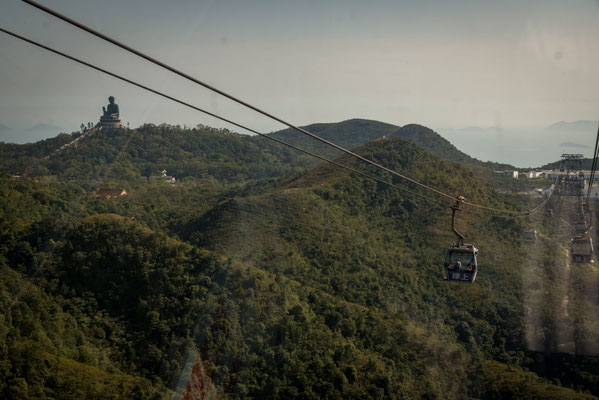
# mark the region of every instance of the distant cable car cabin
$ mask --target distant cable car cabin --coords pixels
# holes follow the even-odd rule
[[[478,255],[478,250],[474,244],[464,244],[464,237],[455,228],[455,212],[460,210],[459,206],[464,196],[458,196],[455,206],[452,206],[452,232],[457,235],[458,242],[453,244],[448,249],[444,265],[446,273],[445,279],[449,281],[470,282],[474,282],[478,271],[477,259]]]
[[[582,237],[585,233],[587,230],[587,226],[586,221],[582,220],[579,220],[575,225],[575,229],[576,237]]]
[[[523,231],[523,239],[525,243],[535,243],[537,239],[537,231],[534,229],[528,229]]]
[[[579,263],[588,263],[592,262],[592,255],[594,250],[593,245],[592,238],[584,236],[578,236],[571,240],[571,245],[570,250],[573,261]]]
[[[528,228],[523,231],[523,239],[525,243],[535,243],[537,239],[537,232],[531,225],[529,219],[529,214],[526,214],[526,228]]]

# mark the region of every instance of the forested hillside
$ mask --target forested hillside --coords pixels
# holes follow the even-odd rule
[[[560,219],[568,219],[572,208],[568,198],[549,201],[559,217],[552,221],[535,214],[531,219],[541,234],[535,246],[520,243],[524,220],[481,213],[459,213],[458,229],[480,248],[480,274],[473,285],[444,282],[442,265],[448,245],[455,240],[450,228],[450,201],[342,156],[337,161],[402,186],[410,193],[351,173],[328,164],[320,164],[261,139],[204,127],[192,130],[149,125],[137,130],[98,131],[68,149],[52,153],[67,140],[17,147],[3,146],[2,151],[16,156],[1,163],[7,173],[21,166],[31,179],[0,175],[0,299],[4,312],[0,321],[0,398],[186,398],[276,399],[487,398],[589,399],[599,395],[599,360],[593,344],[598,338],[597,268],[589,265],[571,270],[564,286],[568,236]],[[346,133],[348,145],[364,156],[444,192],[464,195],[469,201],[501,209],[525,209],[541,200],[497,194],[469,158],[455,160],[457,149],[437,141],[434,133],[414,124],[401,128],[371,121],[351,120],[349,131],[320,124],[309,128],[335,138]],[[128,195],[109,199],[91,195],[96,187],[105,185],[127,188]],[[140,179],[164,169],[177,178],[176,185]],[[570,300],[569,316],[563,314],[564,292]]]
[[[89,131],[82,140],[62,149],[63,145],[79,137],[81,133],[62,134],[56,138],[25,145],[19,145],[0,143],[0,170],[7,173],[16,173],[27,176],[55,175],[63,179],[76,179],[107,178],[133,180],[159,173],[163,168],[178,179],[190,177],[230,182],[235,182],[272,176],[290,175],[303,169],[315,166],[322,161],[259,136],[249,136],[203,126],[187,129],[176,126],[147,124],[135,130]],[[513,168],[507,165],[492,163],[483,163],[461,152],[438,134],[423,126],[412,124],[401,128],[375,121],[355,119],[337,123],[308,125],[306,129],[351,150],[374,139],[397,136],[406,138],[434,156],[449,162],[467,165],[476,169]],[[327,157],[339,156],[342,152],[290,129],[269,134],[273,137]],[[112,168],[103,168],[109,163]]]
[[[561,161],[555,161],[557,162],[550,163],[543,166],[540,168],[546,169],[550,169],[559,170],[561,166]],[[592,158],[583,158],[582,161],[582,168],[585,170],[590,170],[592,166]]]
[[[190,129],[164,125],[157,126],[149,124],[135,130],[120,129],[116,130],[94,130],[87,133],[86,137],[71,146],[61,149],[64,139],[25,145],[2,144],[0,152],[3,156],[0,165],[0,169],[7,173],[18,173],[25,176],[54,176],[62,180],[75,180],[81,182],[97,181],[107,179],[139,184],[141,176],[159,175],[163,169],[178,179],[193,177],[206,181],[215,181],[219,183],[242,182],[251,179],[292,174],[298,171],[302,164],[292,162],[295,155],[286,148],[281,149],[272,145],[270,141],[264,139],[260,142],[249,136],[202,126]],[[73,134],[70,139],[75,139],[79,134]]]
[[[392,136],[401,127],[376,121],[360,119],[353,119],[334,123],[321,123],[313,124],[303,127],[306,130],[317,135],[326,140],[332,141],[345,148],[352,149],[373,140],[386,136]],[[309,150],[322,152],[322,154],[331,155],[341,154],[338,151],[324,144],[293,129],[286,129],[269,134],[276,138]]]

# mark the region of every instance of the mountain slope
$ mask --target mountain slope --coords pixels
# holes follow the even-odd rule
[[[404,252],[413,255],[422,248],[431,257],[443,258],[443,250],[453,239],[449,225],[449,209],[375,182],[348,174],[333,167],[323,165],[297,178],[285,181],[278,187],[265,193],[227,200],[195,221],[191,221],[182,236],[193,243],[244,259],[260,259],[260,253],[271,259],[269,266],[286,265],[283,271],[287,274],[301,273],[310,285],[327,285],[331,274],[353,286],[364,284],[381,262],[393,270],[394,260],[405,260]],[[450,193],[463,195],[472,201],[492,206],[505,207],[505,201],[467,170],[435,159],[405,139],[393,138],[374,142],[357,149],[362,154],[424,183]],[[428,275],[438,277],[440,273],[437,263],[426,267],[426,273],[409,268],[401,273],[416,274],[423,280]],[[398,179],[393,180],[411,190],[449,205],[453,201],[437,197]],[[472,215],[464,214],[461,218],[461,225],[469,223],[497,225],[485,219],[474,219]],[[514,237],[518,233],[511,228],[502,232],[506,238]],[[473,230],[471,240],[479,240],[481,234]],[[344,156],[341,161],[351,165],[354,161]],[[436,241],[434,247],[423,238]],[[354,270],[353,262],[363,266]],[[353,297],[345,297],[349,301],[359,301]],[[359,291],[368,292],[366,286]]]
[[[239,182],[244,180],[295,174],[299,170],[318,164],[318,160],[258,136],[241,135],[225,130],[201,126],[191,129],[182,129],[177,126],[147,124],[135,130],[94,131],[74,145],[61,150],[61,146],[77,138],[79,134],[65,135],[32,144],[20,145],[0,143],[0,154],[6,155],[0,159],[0,171],[7,173],[18,173],[28,176],[54,175],[63,180],[75,179],[80,180],[98,179],[102,177],[120,180],[133,180],[140,177],[159,174],[162,169],[179,179],[191,176],[202,179],[214,179],[223,183]],[[313,124],[310,129],[332,140],[338,140],[341,145],[351,148],[391,132],[398,127],[374,121],[352,120],[334,124]],[[311,150],[319,148],[312,140],[294,132],[282,132],[271,134]],[[324,155],[332,154],[327,146]]]
[[[165,125],[156,126],[149,124],[134,130],[93,131],[71,146],[61,149],[64,144],[78,138],[78,134],[66,135],[33,144],[22,145],[0,144],[0,167],[0,171],[28,176],[50,176],[59,180],[131,182],[142,183],[142,176],[159,175],[162,169],[179,180],[189,177],[226,184],[235,184],[251,180],[293,175],[301,171],[319,164],[320,160],[257,136],[240,135],[232,132],[201,126],[191,129]],[[492,169],[511,167],[502,164],[482,163],[461,152],[439,135],[426,127],[413,124],[401,127],[370,120],[353,119],[332,124],[315,124],[305,127],[310,131],[345,148],[352,149],[378,138],[400,136],[410,140],[434,156],[453,163],[460,163],[476,170],[486,179],[493,180]],[[326,157],[338,157],[342,152],[290,129],[286,129],[269,135]]]
[[[83,181],[107,179],[140,183],[142,176],[159,175],[161,170],[166,169],[169,174],[181,179],[190,176],[200,179],[217,181],[223,183],[237,182],[268,177],[293,174],[301,167],[289,162],[292,156],[288,148],[281,149],[268,142],[258,144],[249,136],[201,126],[191,129],[163,125],[157,126],[149,124],[134,130],[119,129],[95,131],[72,146],[60,151],[65,140],[54,140],[27,145],[15,145],[1,144],[0,149],[13,156],[0,160],[0,171],[8,173],[18,172],[26,176],[53,175],[60,180],[74,180]]]
[[[153,389],[138,393],[141,398],[165,396],[165,386],[184,396],[202,388],[222,398],[476,398],[496,396],[518,385],[536,394],[556,388],[546,381],[525,385],[531,374],[513,374],[510,365],[526,366],[520,271],[526,252],[518,246],[521,223],[485,216],[459,215],[457,227],[481,248],[479,279],[473,286],[449,285],[441,279],[441,265],[447,245],[454,239],[449,229],[449,209],[324,164],[298,176],[255,184],[230,193],[215,207],[205,207],[200,217],[191,216],[181,193],[113,199],[90,199],[73,185],[37,183],[31,180],[2,177],[3,237],[8,238],[0,254],[0,264],[9,264],[14,275],[41,294],[37,299],[23,295],[1,332],[19,332],[21,340],[50,344],[52,357],[67,357],[83,364],[72,373],[84,382],[86,376],[127,375],[126,383],[151,378]],[[404,138],[379,139],[357,149],[362,154],[435,187],[490,206],[513,207],[521,204],[519,199],[500,197],[466,168],[438,160]],[[19,390],[25,384],[45,389],[53,382],[25,374],[20,364],[11,363],[9,379],[1,390]],[[182,223],[171,228],[189,243],[148,228],[141,220],[160,228],[160,215],[166,211]],[[69,329],[53,329],[54,318],[30,317],[32,310],[53,309]],[[485,360],[499,361],[491,367],[502,385],[487,384]],[[8,359],[14,333],[0,336],[3,359]],[[579,374],[580,384],[591,386],[593,363]],[[128,217],[98,213],[113,208]],[[25,368],[34,367],[36,357],[25,360]],[[355,161],[343,156],[341,161],[355,167]],[[585,398],[582,394],[566,391],[573,398]],[[3,298],[14,302],[10,289]]]
[[[352,119],[334,123],[320,123],[308,125],[303,127],[305,130],[348,149],[352,149],[368,142],[372,140],[391,135],[398,127],[393,125],[371,120],[359,119]],[[326,155],[338,154],[336,150],[295,130],[290,128],[275,132],[268,135],[306,149],[313,150],[324,150]]]
[[[525,327],[522,311],[524,305],[521,272],[529,251],[520,247],[521,222],[486,216],[459,215],[458,229],[466,234],[467,242],[476,242],[481,252],[479,277],[475,285],[449,285],[442,280],[442,264],[447,246],[454,239],[450,231],[449,210],[409,196],[388,187],[341,172],[329,166],[321,166],[295,179],[287,180],[274,189],[225,201],[199,219],[191,221],[184,236],[192,242],[274,274],[293,279],[303,286],[327,293],[350,303],[380,311],[399,321],[409,321],[426,333],[440,335],[444,343],[461,346],[482,359],[509,360],[526,358]],[[473,201],[495,207],[511,207],[513,199],[501,198],[469,171],[433,158],[408,141],[398,138],[374,141],[356,150],[360,153],[444,191],[463,194]],[[465,384],[458,391],[476,397],[486,395],[496,398],[506,387],[478,385],[486,379],[482,374],[459,378]],[[529,378],[498,367],[502,379],[524,385]],[[552,390],[548,381],[525,390],[538,391],[539,398],[547,398],[540,391]],[[576,398],[585,398],[572,391],[567,393]],[[542,246],[555,247],[555,243],[549,241]],[[553,334],[547,326],[546,335]]]
[[[471,166],[499,168],[514,168],[508,165],[488,162],[484,163],[469,156],[459,150],[436,132],[424,126],[416,124],[411,124],[399,127],[374,121],[358,119],[352,119],[337,123],[321,124],[314,124],[303,127],[308,131],[348,149],[352,149],[365,144],[370,141],[384,137],[401,137],[409,140],[432,155],[445,161],[465,164]],[[313,150],[318,150],[330,156],[340,155],[340,152],[292,129],[286,129],[269,135],[302,147]]]
[[[134,185],[129,196],[114,199],[94,198],[75,184],[39,182],[0,175],[0,266],[11,272],[2,275],[2,303],[11,305],[11,317],[0,320],[0,355],[10,372],[0,384],[1,396],[30,384],[46,389],[54,381],[25,373],[44,365],[43,353],[32,352],[32,359],[6,364],[19,342],[42,344],[53,357],[77,360],[74,376],[93,376],[130,382],[151,381],[151,390],[136,392],[136,384],[126,386],[140,397],[166,397],[166,387],[183,396],[204,391],[220,398],[497,398],[524,392],[535,398],[551,397],[551,392],[578,399],[591,397],[557,385],[572,385],[597,393],[596,356],[583,360],[567,354],[555,362],[561,372],[552,383],[523,370],[527,368],[550,377],[540,354],[526,347],[531,335],[529,318],[541,320],[532,332],[549,352],[563,347],[563,299],[568,290],[586,293],[593,269],[572,267],[571,284],[564,289],[563,260],[567,233],[564,228],[534,215],[531,219],[541,234],[535,248],[520,245],[524,221],[485,214],[459,212],[457,228],[480,248],[480,275],[472,286],[443,282],[442,264],[448,244],[456,240],[450,230],[450,205],[454,200],[432,196],[445,206],[325,164],[286,176],[294,155],[277,168],[277,148],[269,152],[238,135],[207,130],[192,140],[192,132],[165,126],[139,132],[98,135],[65,158],[95,169],[98,175],[123,168],[139,172],[142,165],[172,162],[173,167],[196,160],[206,172],[204,180],[250,183],[224,186],[207,197],[205,185]],[[406,138],[379,138],[355,149],[359,153],[437,189],[488,206],[511,209],[527,207],[527,198],[501,196],[467,167],[440,160]],[[569,295],[572,326],[578,334],[565,344],[579,350],[595,341],[592,297]],[[339,161],[384,179],[391,177],[343,155]],[[432,195],[395,177],[392,182],[426,197]],[[258,179],[260,168],[271,168],[274,178]],[[551,200],[554,210],[567,209],[570,203]],[[236,176],[244,165],[238,159],[252,159],[244,175]],[[22,286],[35,295],[13,296]],[[438,140],[434,133],[421,137],[416,126],[414,136]],[[441,145],[435,151],[448,153],[455,150]]]
[[[561,166],[561,161],[558,161],[551,163],[541,166],[540,169],[544,169],[559,170]],[[582,161],[582,169],[585,170],[591,170],[592,166],[592,158],[583,158]]]

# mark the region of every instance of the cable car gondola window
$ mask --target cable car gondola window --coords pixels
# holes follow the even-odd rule
[[[468,250],[464,251],[456,249],[450,249],[448,257],[448,261],[450,265],[455,265],[459,261],[464,268],[475,263],[475,258],[472,250]]]
[[[533,229],[529,229],[531,230],[525,230],[523,236],[524,241],[527,243],[532,243],[536,242],[537,236],[537,231]]]
[[[478,249],[473,245],[468,244],[460,246],[454,245],[448,249],[448,251],[445,263],[446,275],[445,279],[451,281],[472,282],[476,279],[477,271],[477,261]]]

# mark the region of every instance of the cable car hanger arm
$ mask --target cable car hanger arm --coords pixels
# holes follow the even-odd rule
[[[457,196],[455,205],[451,206],[452,214],[452,229],[453,233],[457,236],[458,239],[457,244],[458,247],[463,245],[464,241],[464,237],[461,233],[456,230],[455,225],[455,217],[456,211],[462,211],[460,208],[460,204],[463,200],[464,202],[464,197],[460,195],[458,196]]]

